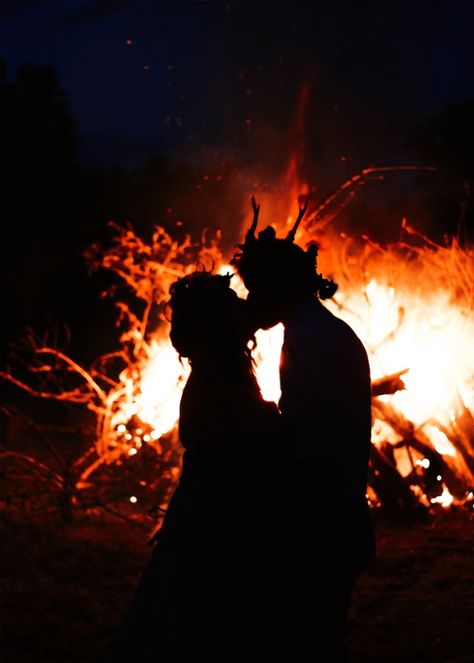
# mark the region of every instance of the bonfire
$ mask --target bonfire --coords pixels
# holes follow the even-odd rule
[[[296,238],[299,244],[319,243],[319,268],[340,285],[335,297],[326,305],[352,326],[367,348],[373,379],[373,447],[367,498],[372,506],[399,511],[472,506],[474,482],[474,252],[453,238],[441,247],[419,233],[403,219],[399,242],[385,247],[364,236],[357,238],[331,231],[330,222],[366,181],[383,176],[390,168],[368,168],[352,178],[310,211]],[[114,466],[150,449],[161,459],[157,511],[164,511],[180,473],[180,451],[177,429],[180,397],[190,369],[177,355],[169,341],[167,306],[169,286],[178,278],[202,266],[227,274],[231,255],[222,255],[219,234],[203,233],[199,240],[173,238],[163,227],[156,227],[149,241],[137,236],[132,228],[111,224],[112,239],[107,249],[95,244],[85,254],[91,268],[111,270],[125,287],[103,293],[116,299],[121,350],[101,357],[88,370],[58,349],[30,334],[34,354],[30,380],[21,380],[9,371],[1,376],[37,397],[81,404],[95,416],[96,434],[88,449],[68,469],[67,492],[72,506],[81,504],[81,495],[90,490],[104,466]],[[253,353],[257,378],[264,398],[278,402],[280,394],[278,370],[284,330],[280,324],[269,331],[259,331]],[[295,181],[277,205],[269,194],[257,194],[264,214],[266,209],[281,221],[276,229],[281,235],[292,225],[297,196],[307,194],[309,188]],[[66,489],[65,479],[48,468],[41,471]],[[246,296],[244,285],[234,276],[231,282],[239,295]],[[3,463],[15,458],[35,464],[12,451],[3,454]],[[60,389],[52,378],[59,373],[66,377]],[[132,494],[127,498],[134,505],[138,498]]]

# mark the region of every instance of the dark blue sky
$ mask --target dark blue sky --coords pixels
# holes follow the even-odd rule
[[[473,95],[474,11],[473,3],[389,2],[362,3],[212,2],[66,2],[2,2],[2,51],[11,79],[22,62],[55,65],[80,125],[83,160],[107,163],[115,159],[132,164],[159,150],[175,156],[193,157],[216,150],[223,152],[258,146],[257,154],[289,130],[300,87],[307,80],[312,87],[306,122],[306,135],[320,151],[353,152],[362,160],[374,160],[384,151],[388,158],[398,158],[397,142],[407,125]]]

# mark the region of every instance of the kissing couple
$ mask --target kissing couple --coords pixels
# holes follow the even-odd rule
[[[184,449],[182,473],[149,561],[107,660],[120,663],[304,663],[349,661],[344,639],[350,596],[355,581],[374,555],[375,543],[366,497],[371,431],[371,384],[367,352],[352,329],[323,305],[322,300],[332,297],[338,286],[317,272],[317,246],[304,250],[293,241],[308,204],[300,205],[297,220],[286,238],[279,238],[271,225],[256,235],[260,207],[252,197],[253,220],[233,264],[249,292],[244,301],[230,287],[230,277],[200,271],[177,280],[171,287],[171,342],[181,357],[188,357],[192,371],[182,394],[179,424],[180,441]],[[258,328],[267,329],[281,322],[285,328],[280,371],[282,397],[278,406],[263,400],[254,373],[249,347]]]

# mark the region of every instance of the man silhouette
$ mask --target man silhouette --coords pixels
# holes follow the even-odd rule
[[[279,535],[279,552],[274,554],[273,577],[269,583],[270,638],[275,657],[282,661],[296,663],[307,661],[345,661],[344,633],[350,594],[354,581],[374,554],[374,539],[366,498],[366,490],[371,433],[371,384],[367,354],[361,342],[349,326],[326,309],[320,300],[333,296],[337,286],[317,273],[317,246],[311,246],[305,251],[293,243],[296,231],[307,209],[307,201],[300,209],[295,225],[285,239],[277,239],[274,228],[268,227],[255,237],[259,208],[252,197],[254,219],[234,263],[249,292],[248,301],[258,326],[266,329],[282,321],[285,331],[280,373],[282,390],[280,409],[290,443],[290,456],[282,489],[292,497],[283,510],[281,522],[286,522],[286,536]]]

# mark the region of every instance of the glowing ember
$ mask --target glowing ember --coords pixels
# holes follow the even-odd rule
[[[430,467],[430,463],[429,459],[425,458],[421,459],[417,459],[416,464],[424,468],[424,469],[428,469]]]
[[[444,508],[448,508],[453,503],[454,499],[452,495],[449,491],[445,484],[442,484],[443,490],[442,494],[430,500],[432,504],[440,504]]]

